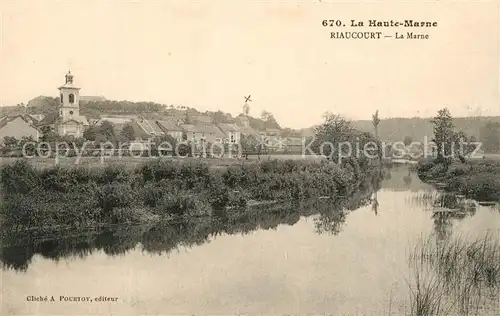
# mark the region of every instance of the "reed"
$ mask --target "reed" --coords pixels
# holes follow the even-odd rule
[[[410,255],[411,270],[415,273],[416,284],[411,290],[411,298],[415,306],[411,315],[436,315],[438,306],[442,312],[444,303],[448,309],[451,305],[459,314],[468,315],[474,312],[478,313],[480,306],[488,304],[493,297],[498,297],[500,286],[500,237],[488,232],[484,237],[457,236],[445,241],[437,241],[431,237],[419,240]],[[432,282],[425,283],[421,273],[429,267],[432,275]]]

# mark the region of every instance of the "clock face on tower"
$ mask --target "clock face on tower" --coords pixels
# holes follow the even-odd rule
[[[70,111],[69,114],[72,115],[73,115],[73,111]]]

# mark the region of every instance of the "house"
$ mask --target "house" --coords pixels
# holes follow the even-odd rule
[[[284,150],[285,144],[285,140],[280,136],[281,130],[277,129],[269,128],[267,129],[259,132],[260,138],[264,145],[268,148],[274,150]]]
[[[178,141],[182,141],[183,137],[184,129],[179,125],[181,125],[180,120],[177,124],[170,120],[160,120],[156,121],[157,126],[167,135],[171,136]]]
[[[90,119],[88,123],[92,126],[99,126],[105,121],[107,121],[113,124],[115,132],[120,134],[120,132],[127,123],[131,123],[133,119],[137,119],[137,116],[124,115],[122,116],[102,116],[98,119]]]
[[[227,140],[227,142],[235,144],[236,143],[240,143],[241,135],[240,129],[239,128],[236,124],[226,123],[222,123],[218,124],[218,126],[225,135],[225,140]]]
[[[25,115],[15,115],[17,116],[3,118],[0,122],[0,143],[3,143],[5,136],[14,137],[19,140],[25,137],[32,137],[37,142],[40,136],[39,130],[30,122],[30,119],[25,117]]]
[[[195,124],[184,124],[180,125],[184,131],[183,138],[188,141],[193,141],[197,143],[203,140],[210,143],[222,143],[225,136],[221,129],[216,126],[217,125],[206,123],[199,123]]]
[[[165,135],[165,134],[155,121],[145,119],[141,117],[141,118],[134,119],[131,121],[131,125],[134,131],[135,137],[138,140],[147,140],[155,137],[159,137]]]
[[[285,151],[288,152],[298,152],[296,153],[302,152],[303,142],[303,138],[301,137],[286,137],[285,140]]]

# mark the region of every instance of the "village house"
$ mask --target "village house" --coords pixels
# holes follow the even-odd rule
[[[177,123],[172,122],[174,121],[168,120],[159,120],[155,122],[161,130],[167,135],[171,136],[178,141],[182,141],[183,137],[184,129],[179,125],[181,125],[180,121]]]
[[[239,128],[236,124],[226,123],[222,123],[218,124],[218,126],[225,135],[224,140],[225,140],[229,143],[235,144],[236,143],[240,143],[241,135],[240,129]]]
[[[210,143],[221,143],[225,137],[224,133],[217,126],[213,124],[205,123],[199,123],[195,124],[183,124],[179,126],[184,129],[184,134],[183,138],[188,141],[193,141],[197,143],[201,142],[202,140]]]
[[[262,142],[268,149],[273,150],[284,150],[285,144],[285,140],[280,137],[281,130],[272,128],[268,128],[263,131],[260,131],[259,134]]]
[[[138,140],[149,140],[156,137],[161,137],[165,134],[155,121],[145,119],[141,117],[140,118],[134,119],[130,123],[134,131],[135,139]]]
[[[106,116],[102,116],[98,119],[89,119],[89,122],[90,126],[99,126],[105,121],[106,121],[112,124],[116,134],[120,133],[123,128],[126,124],[131,124],[132,120],[137,119],[137,116],[133,115],[104,115]]]
[[[13,137],[19,140],[25,137],[32,137],[36,141],[38,141],[40,134],[38,129],[33,125],[32,121],[24,115],[17,115],[12,117],[4,117],[0,122],[0,143],[3,144],[5,137]]]
[[[285,152],[301,153],[303,148],[303,138],[301,137],[294,137],[290,136],[285,138]]]

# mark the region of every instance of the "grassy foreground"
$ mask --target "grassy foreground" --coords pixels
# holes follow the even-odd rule
[[[57,167],[37,168],[25,160],[20,160],[2,167],[0,173],[1,193],[4,199],[0,206],[0,218],[4,227],[21,229],[34,228],[50,228],[63,226],[80,227],[114,223],[138,223],[157,219],[161,217],[191,217],[208,216],[235,208],[243,208],[256,201],[279,201],[304,200],[316,197],[347,197],[357,190],[361,184],[371,177],[374,172],[369,161],[350,159],[340,165],[323,162],[293,161],[266,161],[258,163],[229,166],[225,168],[213,168],[201,161],[191,161],[155,160],[143,163],[132,169],[124,165],[107,165],[100,167]]]
[[[489,307],[494,309],[498,308],[498,298],[500,294],[500,235],[493,233],[488,233],[481,237],[458,236],[438,243],[432,237],[420,240],[411,253],[409,260],[413,274],[413,278],[410,282],[411,315],[479,315],[490,314]],[[498,310],[493,313],[497,314]]]
[[[446,185],[447,190],[459,193],[464,195],[468,198],[474,199],[480,201],[500,201],[500,161],[488,160],[482,160],[478,161],[470,161],[466,163],[457,162],[445,163],[438,163],[434,161],[426,161],[419,163],[417,169],[419,177],[425,181],[429,181],[440,182]]]

